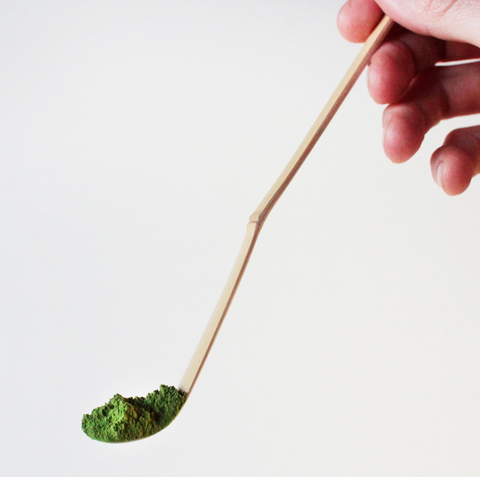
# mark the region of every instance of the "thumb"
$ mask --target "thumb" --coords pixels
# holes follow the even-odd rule
[[[433,36],[440,39],[470,43],[480,47],[480,2],[476,0],[375,0],[383,11],[399,24],[410,30],[423,35]]]

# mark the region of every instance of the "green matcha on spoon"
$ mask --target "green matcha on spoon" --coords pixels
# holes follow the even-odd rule
[[[190,395],[226,315],[247,265],[260,231],[268,215],[293,178],[324,131],[374,53],[393,25],[393,21],[385,15],[365,44],[303,141],[275,183],[250,218],[244,240],[237,258],[221,296],[187,368],[178,388],[163,385],[145,397],[125,398],[117,394],[106,404],[93,410],[91,414],[84,415],[82,421],[82,429],[91,438],[99,441],[113,443],[134,441],[151,436],[165,428],[174,420]]]

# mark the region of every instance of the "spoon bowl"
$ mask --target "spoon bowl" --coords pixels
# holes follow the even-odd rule
[[[134,397],[126,398],[116,393],[106,404],[93,410],[91,414],[84,414],[82,421],[82,430],[91,438],[102,442],[113,443],[129,442],[152,436],[166,427],[175,419],[186,401],[187,394],[171,386],[161,385],[159,389],[150,393],[145,397]]]

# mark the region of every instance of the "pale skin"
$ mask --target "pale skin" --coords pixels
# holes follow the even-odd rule
[[[343,37],[352,42],[364,42],[385,12],[398,24],[384,43],[373,56],[368,71],[368,89],[375,102],[387,105],[383,117],[383,146],[386,154],[393,163],[401,163],[410,159],[419,149],[426,133],[443,119],[480,113],[480,62],[451,65],[447,62],[480,59],[480,0],[348,0],[338,14],[338,28]],[[455,130],[448,134],[443,145],[432,154],[431,167],[433,178],[447,195],[459,195],[467,189],[473,176],[480,173],[480,125]]]

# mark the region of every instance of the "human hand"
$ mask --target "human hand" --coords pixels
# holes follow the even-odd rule
[[[480,2],[476,0],[348,0],[338,14],[338,28],[343,37],[352,42],[364,42],[381,18],[384,12],[398,24],[384,43],[372,57],[368,71],[368,86],[371,97],[379,104],[388,104],[383,116],[383,146],[386,154],[394,163],[402,163],[411,158],[419,149],[426,133],[443,119],[480,113],[480,62],[447,65],[448,63],[480,58]],[[480,126],[454,130],[447,136],[443,145],[432,154],[431,161],[432,175],[439,186],[449,195],[456,195],[465,191],[474,175],[480,173]]]

